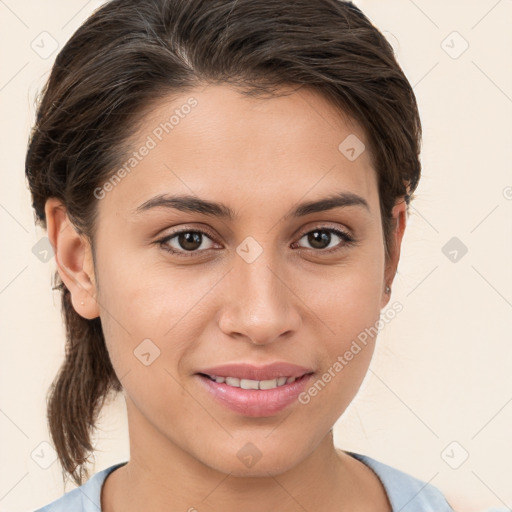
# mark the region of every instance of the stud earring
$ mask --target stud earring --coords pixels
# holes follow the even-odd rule
[[[388,294],[391,292],[391,288],[387,285],[386,284],[385,293]]]

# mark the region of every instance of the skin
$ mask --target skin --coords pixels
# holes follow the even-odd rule
[[[49,237],[54,248],[58,271],[71,293],[74,309],[88,320],[100,316],[112,364],[122,383],[129,418],[130,462],[109,475],[102,490],[102,504],[104,512],[146,510],[159,511],[259,511],[264,510],[297,511],[392,511],[384,490],[376,475],[366,466],[333,445],[332,428],[356,394],[371,362],[376,338],[369,338],[366,346],[306,405],[295,403],[276,415],[257,419],[238,414],[213,401],[194,374],[202,368],[228,362],[252,362],[257,365],[279,360],[312,367],[316,381],[365,329],[375,325],[389,298],[384,285],[393,283],[406,221],[406,207],[402,197],[393,209],[395,224],[389,260],[385,259],[377,180],[368,149],[352,162],[337,147],[351,133],[366,142],[364,131],[348,118],[343,119],[327,100],[305,87],[277,99],[250,99],[224,84],[199,89],[162,101],[146,115],[133,141],[138,149],[154,129],[192,96],[199,102],[98,204],[99,212],[95,267],[89,242],[77,234],[60,202],[52,197],[46,204]],[[159,207],[137,216],[130,211],[160,193],[191,194],[228,205],[238,215],[234,221]],[[315,213],[299,218],[283,218],[297,203],[319,199],[336,192],[351,191],[368,201],[369,211],[357,205]],[[157,241],[181,228],[209,230],[215,238],[203,234],[191,258],[169,254]],[[321,247],[304,234],[331,227],[351,233],[358,242],[351,247],[335,234]],[[159,348],[161,354],[147,367],[134,354],[134,350],[147,337]],[[235,250],[250,235],[264,251],[249,264]],[[250,441],[262,455],[251,468],[241,462],[236,453]],[[166,243],[182,253],[188,253],[177,237]],[[340,247],[339,251],[326,255],[324,247]]]

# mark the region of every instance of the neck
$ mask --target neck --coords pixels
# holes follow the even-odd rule
[[[293,466],[284,470],[274,465],[272,471],[257,472],[258,462],[251,469],[251,476],[247,476],[247,471],[238,473],[221,471],[202,462],[156,430],[148,433],[148,426],[139,418],[135,419],[129,409],[130,441],[130,461],[107,476],[102,492],[102,512],[128,512],[144,510],[155,512],[207,512],[212,511],[234,512],[242,509],[246,512],[259,512],[263,510],[279,510],[283,512],[303,512],[310,509],[319,512],[337,510],[359,510],[362,498],[361,473],[360,463],[334,447],[332,430],[327,433],[317,446],[312,448],[308,455]],[[202,449],[208,450],[207,443]]]

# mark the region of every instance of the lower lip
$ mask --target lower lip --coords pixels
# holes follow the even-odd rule
[[[200,380],[206,388],[219,402],[233,411],[246,416],[255,417],[260,417],[271,416],[278,413],[293,403],[304,389],[309,381],[313,374],[307,374],[297,379],[292,383],[268,390],[247,390],[231,386],[224,383],[218,383],[202,375],[197,374]]]

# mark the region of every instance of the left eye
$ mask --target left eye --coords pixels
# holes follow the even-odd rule
[[[192,256],[201,251],[201,246],[204,251],[213,248],[211,244],[209,247],[203,247],[204,237],[213,243],[212,238],[208,233],[201,230],[184,230],[175,233],[162,239],[157,242],[165,250],[176,255],[185,257]],[[330,253],[342,249],[355,243],[355,239],[347,233],[339,229],[323,227],[304,233],[299,240],[306,239],[315,252],[326,253]],[[330,246],[333,241],[332,234],[343,241]],[[299,247],[308,249],[307,247],[299,246]],[[174,241],[174,245],[170,242]]]
[[[312,245],[314,249],[318,249],[319,251],[328,253],[340,250],[345,246],[353,245],[355,241],[354,238],[347,233],[341,230],[333,228],[318,228],[302,235],[301,239],[306,238],[307,242]],[[344,243],[335,243],[334,246],[330,246],[333,234],[337,237],[343,240]],[[324,246],[326,242],[328,246]]]

